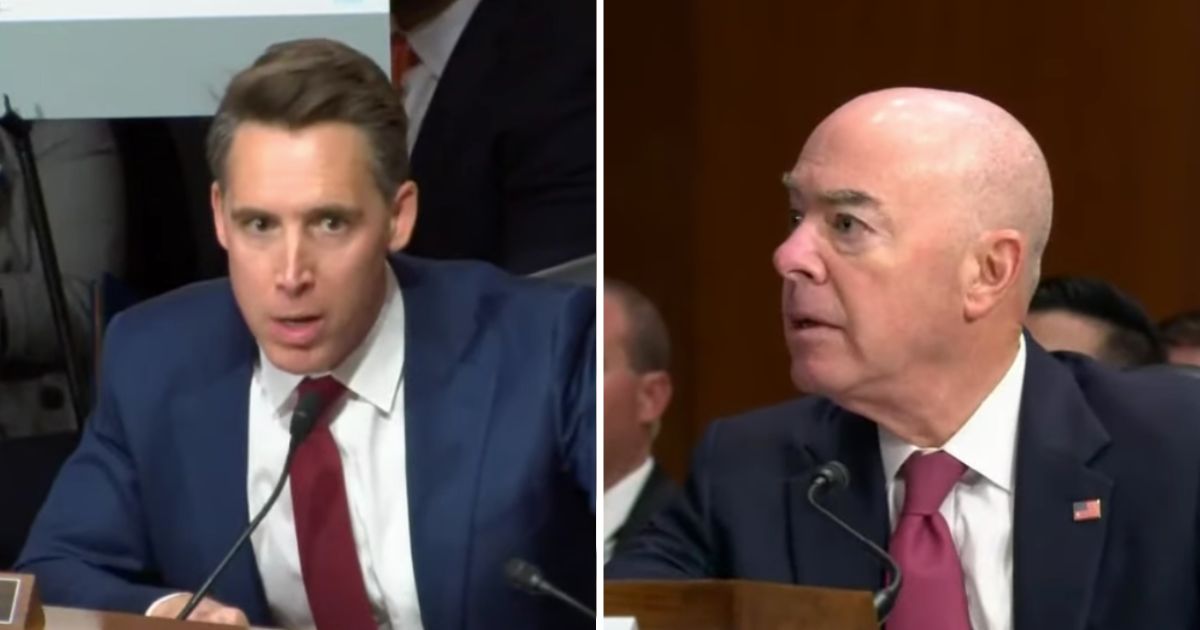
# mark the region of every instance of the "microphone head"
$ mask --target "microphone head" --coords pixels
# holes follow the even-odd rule
[[[316,391],[308,391],[300,396],[290,423],[290,432],[293,444],[298,444],[304,441],[314,428],[320,414],[323,400],[321,394]]]
[[[840,461],[832,460],[819,467],[814,480],[823,480],[823,485],[827,491],[836,492],[848,487],[850,479],[849,471]]]
[[[505,572],[511,584],[515,586],[535,593],[540,592],[543,579],[538,568],[519,558],[511,558],[506,563],[505,568]]]

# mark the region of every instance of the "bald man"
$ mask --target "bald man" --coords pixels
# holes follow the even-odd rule
[[[670,342],[668,331],[656,306],[640,291],[628,283],[609,277],[604,282],[604,537],[604,557],[605,561],[637,534],[654,515],[678,496],[680,488],[653,459],[651,448],[673,393],[673,381],[669,370]]]
[[[1200,390],[1182,377],[1117,372],[1080,356],[1051,356],[1021,330],[1051,226],[1052,196],[1047,164],[1035,140],[1015,118],[995,105],[968,94],[898,88],[857,97],[824,120],[810,136],[794,168],[784,177],[794,228],[775,253],[774,264],[782,279],[782,320],[794,385],[815,395],[713,424],[696,450],[685,501],[672,506],[606,568],[609,578],[733,578],[869,590],[885,586],[886,570],[859,544],[812,508],[806,497],[821,465],[837,460],[849,471],[849,487],[818,494],[835,514],[896,557],[904,578],[887,630],[1200,628]]]

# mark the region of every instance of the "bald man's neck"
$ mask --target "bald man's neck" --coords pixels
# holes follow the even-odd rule
[[[903,382],[898,381],[858,399],[834,399],[839,405],[873,421],[908,443],[923,448],[939,448],[958,432],[1000,382],[1016,358],[1022,333],[1019,324],[1003,325],[1002,332],[980,332],[979,342],[963,341],[954,359],[940,365],[908,368]]]

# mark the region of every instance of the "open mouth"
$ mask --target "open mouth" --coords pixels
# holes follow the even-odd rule
[[[320,331],[322,320],[321,316],[311,315],[298,315],[300,316],[278,317],[272,319],[274,335],[279,341],[287,345],[298,346],[304,346],[312,343]]]
[[[802,316],[788,317],[787,326],[789,331],[800,332],[813,332],[823,330],[831,330],[837,327],[823,320]]]
[[[829,327],[829,324],[819,320],[807,317],[789,317],[789,326],[794,329],[802,330],[820,327]]]
[[[302,316],[277,318],[276,321],[285,326],[290,327],[300,327],[314,323],[320,320],[320,316]]]

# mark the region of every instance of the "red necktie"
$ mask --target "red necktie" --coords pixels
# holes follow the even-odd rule
[[[402,91],[403,77],[408,70],[420,63],[420,59],[410,45],[404,33],[396,30],[391,36],[391,55],[392,73],[391,77],[393,85],[397,91]]]
[[[901,473],[905,480],[905,497],[898,524],[892,536],[889,550],[901,568],[903,581],[897,602],[887,621],[887,630],[971,630],[961,562],[948,525],[939,508],[952,488],[965,472],[966,466],[947,453],[939,451],[927,454],[915,453],[902,466]]]
[[[291,493],[303,581],[314,623],[319,630],[377,630],[359,562],[351,521],[341,459],[330,429],[339,402],[345,392],[344,387],[330,376],[301,381],[298,399],[314,391],[321,397],[318,420],[311,434],[296,450],[291,471]]]

